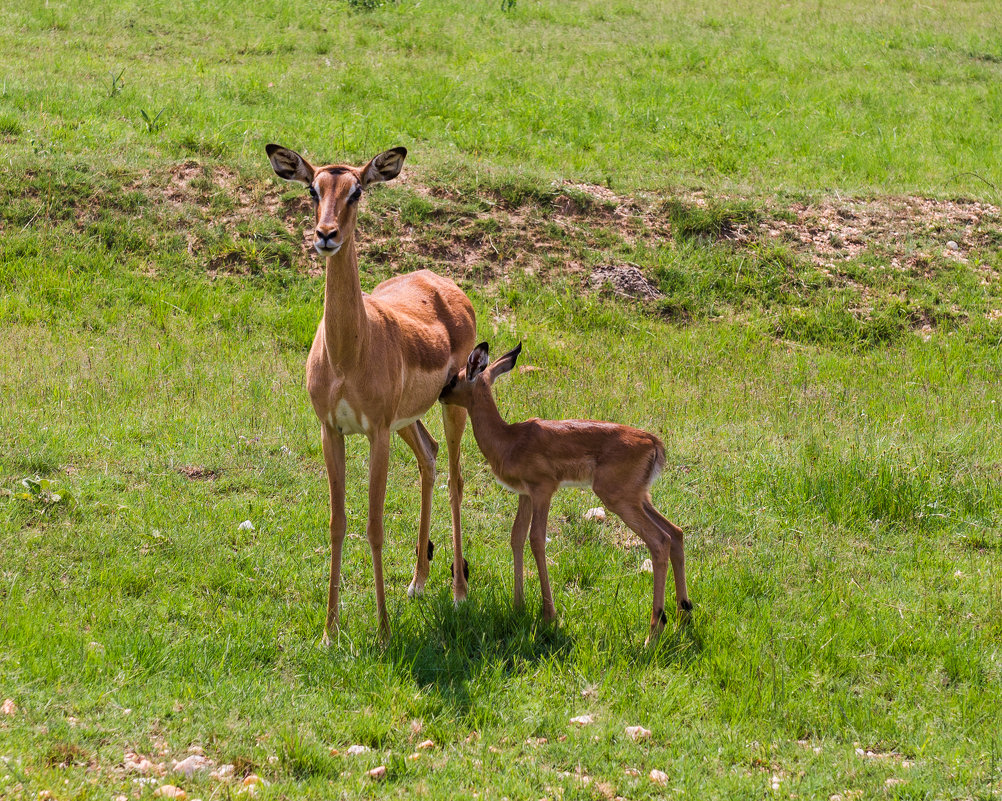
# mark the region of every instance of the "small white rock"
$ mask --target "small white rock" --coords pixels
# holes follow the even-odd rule
[[[946,243],[946,247],[950,250],[956,251],[959,250],[959,244],[955,241],[951,240]]]
[[[186,801],[187,797],[187,793],[182,789],[173,785],[166,784],[157,788],[153,793],[154,797],[174,799],[177,801]]]
[[[216,770],[210,773],[210,777],[219,781],[225,781],[234,776],[235,770],[235,766],[232,764],[223,764]]]
[[[255,774],[252,773],[245,777],[242,782],[243,786],[247,787],[253,785],[259,785],[266,786],[267,783],[261,778]]]
[[[652,782],[661,785],[667,785],[668,781],[668,775],[662,771],[656,769],[652,769],[649,774],[649,777]]]
[[[643,739],[648,739],[652,736],[652,732],[642,726],[625,726],[625,731],[635,742]]]
[[[363,754],[368,752],[372,749],[365,745],[353,745],[346,749],[346,754],[352,756]]]
[[[640,568],[641,572],[653,573],[653,565],[652,560],[648,558],[649,559],[645,559]]]
[[[593,520],[600,523],[606,521],[606,513],[603,507],[595,507],[587,510],[583,516],[585,520]]]
[[[580,716],[572,717],[569,722],[580,726],[584,726],[591,725],[594,721],[593,716],[589,714],[585,714]]]
[[[6,716],[12,716],[16,714],[18,710],[17,706],[12,698],[6,698],[3,702],[2,706],[0,706],[0,713]]]
[[[388,769],[384,766],[381,765],[368,771],[368,776],[374,780],[382,780],[385,776]]]
[[[173,772],[184,776],[189,780],[197,773],[207,770],[212,765],[211,761],[199,754],[193,754],[183,760],[174,763],[173,768]]]
[[[434,740],[428,739],[419,744],[417,747],[420,750],[431,749],[435,747]]]
[[[245,520],[238,525],[238,530],[243,531],[255,531],[254,526],[250,520]]]

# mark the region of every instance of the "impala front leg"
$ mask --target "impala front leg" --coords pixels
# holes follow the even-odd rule
[[[339,586],[342,557],[342,547],[346,532],[345,493],[345,445],[343,436],[332,427],[323,424],[322,429],[323,452],[329,482],[330,502],[330,531],[331,551],[328,604],[322,643],[326,648],[339,631]]]
[[[462,551],[462,539],[460,511],[464,484],[460,464],[460,446],[467,419],[467,410],[461,407],[450,405],[443,405],[443,421],[449,457],[449,496],[452,521],[453,543],[453,586],[454,602],[458,603],[467,599],[469,568]]]
[[[511,534],[511,546],[513,554],[514,568],[514,580],[513,605],[521,608],[524,604],[524,549],[532,515],[532,502],[529,496],[519,494],[518,507]]]
[[[379,429],[370,438],[369,497],[367,536],[372,555],[380,639],[387,640],[390,634],[388,615],[386,610],[382,560],[382,549],[384,538],[383,519],[389,456],[389,429]]]
[[[529,535],[531,548],[536,562],[540,580],[543,619],[547,621],[554,621],[557,616],[549,581],[545,553],[546,529],[552,493],[542,495],[533,495],[532,500],[532,516]]]

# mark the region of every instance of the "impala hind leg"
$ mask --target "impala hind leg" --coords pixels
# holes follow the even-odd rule
[[[468,592],[468,580],[469,568],[462,551],[462,537],[460,511],[464,484],[460,464],[461,441],[464,433],[467,419],[467,410],[459,406],[442,404],[443,420],[449,463],[449,497],[452,521],[453,553],[452,575],[454,601],[458,603],[466,599]]]
[[[671,538],[670,557],[675,587],[676,605],[677,613],[685,620],[690,617],[693,606],[688,597],[685,570],[684,545],[684,536],[682,530],[669,521],[656,509],[648,495],[643,504],[643,510],[646,516],[665,534]]]
[[[421,481],[421,507],[417,548],[417,557],[413,579],[407,591],[408,597],[412,598],[423,593],[430,570],[430,563],[433,553],[433,546],[429,539],[432,498],[436,473],[436,459],[439,446],[419,420],[397,431],[401,437],[413,451],[417,460]]]
[[[330,523],[329,528],[331,547],[328,604],[322,643],[325,647],[329,645],[332,637],[336,637],[339,630],[339,589],[343,542],[346,534],[345,491],[345,445],[343,436],[332,426],[322,425],[322,446],[329,483],[330,505]]]
[[[644,503],[599,495],[602,499],[644,542],[650,551],[653,568],[653,601],[649,632],[644,645],[649,645],[657,639],[667,623],[667,616],[664,610],[664,603],[667,573],[672,544],[670,535],[661,529],[645,512]]]

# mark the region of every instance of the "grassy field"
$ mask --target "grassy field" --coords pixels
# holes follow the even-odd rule
[[[191,799],[250,797],[239,781],[251,772],[266,779],[256,798],[621,798],[990,799],[1002,796],[1002,362],[1002,139],[1002,22],[993,3],[772,2],[561,2],[469,3],[263,2],[237,13],[230,3],[15,3],[0,18],[0,778],[0,799],[152,798],[158,783],[181,785]],[[447,491],[436,489],[431,536],[438,547],[426,596],[407,601],[418,515],[418,468],[402,441],[393,442],[384,555],[393,638],[379,645],[365,519],[366,442],[350,438],[341,644],[320,650],[328,561],[326,480],[302,369],[322,306],[322,268],[304,245],[311,212],[304,192],[273,180],[262,146],[275,140],[318,160],[361,160],[398,143],[411,151],[401,180],[367,194],[359,224],[363,287],[421,266],[454,276],[475,302],[481,332],[496,353],[523,340],[525,370],[498,382],[499,405],[509,418],[593,416],[645,427],[665,439],[669,460],[654,502],[685,530],[694,622],[644,651],[651,587],[644,550],[621,523],[582,520],[594,497],[569,489],[555,498],[548,551],[560,625],[540,624],[538,581],[528,572],[528,609],[513,611],[509,531],[516,501],[494,483],[470,435],[464,440],[466,554],[471,566],[471,599],[456,610],[450,600]],[[235,779],[169,774],[196,747]],[[631,266],[645,278],[646,301],[612,291]],[[153,772],[130,769],[128,753],[150,758]],[[653,735],[635,742],[624,727],[640,725]],[[425,421],[441,442],[436,410]]]

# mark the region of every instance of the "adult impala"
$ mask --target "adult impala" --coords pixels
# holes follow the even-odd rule
[[[544,620],[556,619],[545,559],[546,526],[552,496],[561,486],[587,486],[641,538],[651,552],[653,568],[653,607],[647,644],[656,640],[667,621],[664,605],[667,568],[669,561],[673,570],[677,615],[687,619],[693,607],[687,595],[682,531],[662,515],[652,504],[649,488],[665,464],[665,447],[654,434],[623,425],[591,420],[532,420],[508,425],[501,417],[491,390],[496,378],[514,368],[522,343],[488,366],[488,345],[484,341],[473,350],[464,369],[441,391],[442,402],[469,410],[475,438],[498,482],[520,496],[511,536],[514,564],[514,600],[517,606],[523,604],[523,553],[527,533],[540,578]]]
[[[308,187],[316,212],[314,248],[326,261],[324,309],[306,365],[307,389],[321,425],[323,452],[329,481],[331,510],[330,525],[331,554],[328,603],[323,640],[326,645],[339,629],[339,589],[343,542],[346,532],[345,493],[345,435],[364,434],[370,442],[367,536],[372,555],[380,636],[389,636],[382,567],[383,517],[391,432],[396,431],[416,455],[421,479],[421,508],[415,572],[407,594],[413,597],[424,589],[433,548],[429,541],[430,514],[438,445],[419,420],[435,402],[448,378],[458,372],[474,343],[476,326],[472,303],[453,281],[426,270],[392,277],[367,294],[361,290],[354,236],[359,201],[368,187],[397,177],[407,152],[402,146],[381,153],[361,167],[345,165],[313,166],[295,151],[270,143],[265,149],[277,176]],[[459,466],[460,444],[468,414],[461,407],[443,406],[444,429],[449,455],[449,487],[453,540],[453,593],[457,603],[467,595],[467,569],[462,554],[460,511],[463,483]]]

